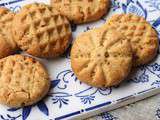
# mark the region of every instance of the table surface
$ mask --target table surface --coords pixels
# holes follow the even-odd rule
[[[157,95],[156,95],[152,97],[146,99],[135,103],[118,109],[109,112],[103,113],[102,114],[86,119],[87,120],[160,120],[160,94],[159,94]]]

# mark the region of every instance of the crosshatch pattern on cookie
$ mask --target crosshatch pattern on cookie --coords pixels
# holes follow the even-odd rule
[[[33,5],[28,5],[21,9],[23,10],[15,17],[14,23],[18,21],[19,23],[18,22],[19,25],[14,27],[14,35],[17,36],[17,42],[22,49],[26,51],[30,51],[31,48],[32,50],[32,46],[36,44],[39,46],[40,51],[42,54],[42,56],[51,50],[52,52],[52,50],[56,51],[58,49],[65,49],[69,40],[69,38],[71,34],[70,25],[66,17],[61,15],[55,10],[53,8],[46,5],[38,4],[31,4]],[[21,32],[19,34],[19,31],[23,31]],[[21,24],[25,24],[24,23],[26,24],[24,25]],[[22,28],[21,25],[23,26]]]
[[[73,46],[71,54],[71,61],[73,70],[80,80],[81,80],[93,86],[98,86],[98,87],[102,86],[106,86],[106,87],[118,84],[121,81],[127,76],[130,70],[132,63],[132,56],[131,47],[129,41],[123,36],[119,33],[113,30],[109,30],[105,29],[107,30],[92,30],[88,32],[81,34],[76,40]],[[116,34],[115,38],[112,36]]]
[[[49,86],[49,79],[48,75],[46,71],[40,63],[34,59],[29,57],[27,57],[20,55],[14,55],[1,59],[0,62],[0,83],[1,81],[0,88],[0,102],[7,105],[14,107],[19,107],[29,105],[34,103],[38,101],[48,92]]]
[[[142,17],[137,16],[132,14],[118,14],[120,15],[115,15],[111,17],[107,23],[107,25],[109,25],[113,27],[123,33],[125,36],[131,40],[132,49],[133,49],[135,62],[134,66],[147,63],[151,60],[152,60],[156,53],[157,53],[158,45],[158,36],[156,32],[148,22]]]

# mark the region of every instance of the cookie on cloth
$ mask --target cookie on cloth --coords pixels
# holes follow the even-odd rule
[[[13,13],[9,10],[6,8],[1,7],[0,10],[0,58],[1,58],[5,57],[14,53],[18,48],[15,41],[14,41],[11,30],[11,24],[14,17],[14,13]]]
[[[75,41],[71,50],[71,65],[74,72],[80,81],[87,83],[89,85],[96,87],[108,87],[113,86],[118,84],[127,77],[130,72],[130,71],[132,64],[132,52],[130,43],[128,39],[120,33],[116,31],[113,29],[99,28],[101,29],[94,29],[87,32],[83,33],[79,36],[77,38]]]
[[[69,20],[74,22],[75,23],[82,23],[94,21],[100,19],[108,10],[110,6],[110,1],[108,0],[51,0],[51,5],[56,9],[62,14],[68,17]]]
[[[71,30],[69,22],[66,17],[62,15],[53,8],[51,6],[40,3],[35,3],[24,6],[17,14],[16,14],[12,24],[13,28],[12,31],[15,39],[18,45],[21,49],[34,56],[47,58],[56,57],[64,53],[64,52],[68,46],[71,36]]]
[[[138,66],[141,65],[146,64],[155,58],[156,54],[157,54],[158,44],[158,34],[146,20],[142,17],[136,15],[130,14],[118,14],[113,16],[107,21],[106,25],[109,26],[114,26],[114,28],[122,33],[129,39],[130,39],[132,47],[133,53],[133,60],[134,60],[133,64],[134,66]]]
[[[37,102],[43,98],[47,93],[49,89],[50,83],[48,74],[44,67],[39,62],[32,58],[26,56],[18,55],[13,55],[9,56],[0,60],[0,103],[12,107],[19,107],[31,105]]]

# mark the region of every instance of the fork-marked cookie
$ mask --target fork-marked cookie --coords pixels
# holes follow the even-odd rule
[[[110,1],[108,0],[51,0],[51,2],[52,6],[56,9],[62,14],[68,17],[69,20],[74,22],[75,23],[82,23],[94,21],[100,19],[108,10],[110,5]]]
[[[40,57],[44,57],[48,58],[55,57],[61,55],[65,51],[68,46],[69,41],[71,37],[71,31],[69,22],[66,17],[62,15],[53,8],[51,6],[40,3],[35,3],[24,6],[19,13],[16,14],[12,25],[13,25],[13,29],[12,31],[15,39],[18,45],[21,49],[34,56]]]
[[[92,86],[99,87],[108,87],[113,86],[118,84],[127,77],[130,71],[132,64],[132,52],[130,43],[126,37],[122,35],[118,32],[113,29],[99,28],[101,29],[96,29],[83,33],[79,36],[78,36],[73,45],[71,52],[71,65],[74,72],[78,78],[80,80]]]
[[[31,105],[37,102],[43,98],[47,93],[49,89],[50,83],[47,71],[45,69],[39,62],[32,58],[26,56],[18,55],[11,55],[13,56],[9,56],[0,60],[0,103],[3,104],[7,105],[11,107],[19,107]]]
[[[130,39],[132,47],[133,53],[133,60],[134,60],[133,64],[134,66],[138,66],[141,65],[146,64],[152,60],[156,56],[158,47],[158,34],[146,20],[142,17],[136,15],[130,14],[118,14],[113,16],[107,21],[106,25],[111,27],[111,26],[115,28],[117,30],[124,34],[128,39]]]

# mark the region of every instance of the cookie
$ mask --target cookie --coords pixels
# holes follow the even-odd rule
[[[73,70],[75,74],[79,80],[88,84],[89,85],[96,87],[108,87],[112,86],[117,85],[128,76],[129,73],[132,65],[132,52],[130,43],[128,39],[120,33],[116,31],[113,29],[105,29],[99,28],[101,29],[96,29],[83,33],[79,36],[77,38],[75,41],[71,50],[71,65]]]
[[[121,32],[129,39],[130,39],[133,51],[133,61],[134,59],[133,65],[136,66],[137,66],[149,63],[156,55],[158,47],[158,35],[157,33],[147,21],[142,17],[131,14],[118,14],[113,16],[107,21],[106,25],[108,26],[112,26],[113,27],[117,30]]]
[[[71,37],[71,31],[69,22],[66,17],[62,15],[54,9],[48,5],[43,4],[33,3],[34,4],[30,4],[23,7],[20,12],[16,14],[12,24],[13,28],[12,30],[13,34],[14,37],[18,45],[21,49],[34,56],[47,58],[56,57],[64,53],[64,52],[68,46],[69,41]]]
[[[69,20],[74,22],[75,23],[84,23],[94,21],[99,19],[108,11],[110,4],[109,0],[51,0],[51,5],[56,9],[62,14],[68,17]]]
[[[0,11],[0,52],[1,50],[0,54],[0,58],[2,58],[12,54],[18,49],[16,43],[13,38],[11,30],[11,24],[14,17],[14,13],[13,13],[9,10],[6,8],[2,8],[1,6]]]
[[[0,103],[3,104],[7,105],[11,107],[19,107],[31,105],[37,102],[43,98],[47,93],[49,89],[50,83],[49,78],[47,72],[43,66],[39,62],[32,58],[26,56],[18,55],[12,55],[10,56],[9,56],[0,60]]]

